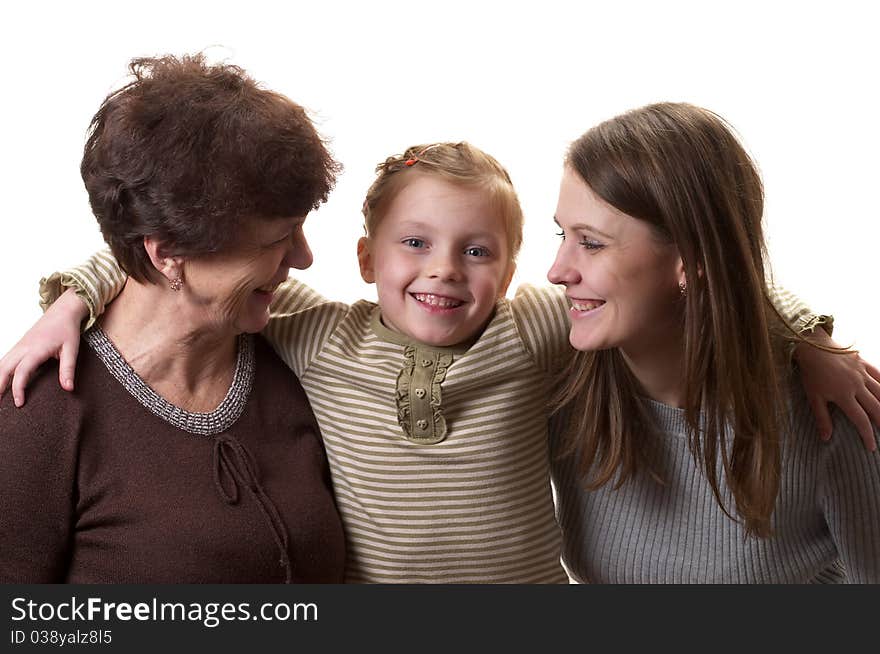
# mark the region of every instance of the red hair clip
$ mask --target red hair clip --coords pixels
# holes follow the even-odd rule
[[[404,163],[405,166],[410,167],[414,165],[419,162],[419,157],[429,150],[442,145],[438,143],[431,145],[425,147],[419,152],[408,159]]]

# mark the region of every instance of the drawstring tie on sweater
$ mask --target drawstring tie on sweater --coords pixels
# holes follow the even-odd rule
[[[222,499],[229,505],[237,504],[239,500],[239,485],[243,486],[255,500],[270,529],[281,556],[280,563],[285,568],[285,583],[292,583],[292,566],[288,553],[288,536],[287,529],[276,506],[259,483],[259,472],[255,462],[245,447],[235,438],[226,434],[222,434],[215,437],[213,453],[213,469],[215,486]],[[223,483],[228,478],[229,490]]]

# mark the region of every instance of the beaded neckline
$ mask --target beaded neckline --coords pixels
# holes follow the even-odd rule
[[[216,435],[229,429],[242,414],[252,389],[255,372],[254,339],[250,334],[241,334],[238,339],[238,352],[234,376],[227,394],[217,408],[207,413],[190,412],[173,404],[157,393],[135,372],[103,331],[97,326],[84,334],[84,338],[112,375],[138,402],[159,418],[184,431],[195,435],[206,436]]]

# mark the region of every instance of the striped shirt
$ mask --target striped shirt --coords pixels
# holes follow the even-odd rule
[[[567,302],[560,288],[521,287],[515,298],[498,300],[493,318],[472,343],[450,348],[426,347],[384,327],[376,304],[362,300],[350,306],[326,300],[303,284],[289,279],[277,292],[265,337],[301,379],[321,428],[347,538],[347,581],[397,583],[563,583],[568,579],[560,564],[561,538],[554,516],[549,465],[547,432],[549,376],[569,353]],[[41,302],[45,309],[68,285],[75,288],[91,310],[87,328],[121,289],[126,278],[106,249],[83,265],[41,280]],[[778,309],[799,329],[809,329],[828,318],[815,315],[795,296],[773,288]]]
[[[573,458],[552,457],[553,474],[559,502],[559,520],[564,533],[564,562],[575,580],[597,583],[635,584],[652,583],[880,583],[880,451],[866,452],[854,427],[836,408],[833,413],[834,435],[828,444],[820,439],[800,382],[793,381],[790,417],[791,435],[784,445],[780,489],[772,521],[772,538],[746,537],[744,527],[722,513],[700,466],[696,465],[688,446],[684,411],[646,399],[658,430],[664,486],[645,474],[638,474],[615,491],[612,483],[588,493],[580,484]],[[732,507],[732,494],[720,479],[725,506]]]
[[[554,515],[547,448],[547,374],[565,352],[567,341],[566,306],[559,290],[524,287],[513,300],[498,301],[493,319],[473,344],[459,348],[428,348],[382,326],[377,305],[362,300],[351,306],[327,302],[297,282],[289,282],[280,292],[266,336],[301,379],[322,429],[339,508],[346,530],[348,551],[347,580],[355,582],[530,583],[567,583],[560,561],[560,538]],[[421,443],[419,431],[430,432]]]

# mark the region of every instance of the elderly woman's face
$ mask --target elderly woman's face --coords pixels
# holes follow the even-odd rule
[[[305,216],[286,219],[258,219],[249,221],[230,248],[221,252],[188,260],[185,267],[185,292],[200,322],[211,328],[223,331],[255,333],[265,328],[269,318],[269,308],[276,287],[286,279],[290,268],[305,269],[312,264],[312,255],[302,230]]]

